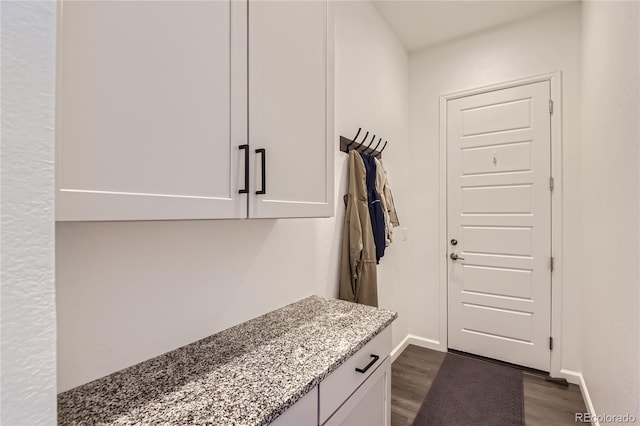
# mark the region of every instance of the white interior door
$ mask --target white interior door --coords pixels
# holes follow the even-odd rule
[[[551,255],[551,210],[550,175],[551,171],[550,116],[550,83],[545,81],[453,99],[447,102],[448,220],[448,341],[451,348],[546,371],[550,371]]]

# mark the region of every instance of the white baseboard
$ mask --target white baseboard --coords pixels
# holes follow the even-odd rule
[[[591,414],[592,421],[592,425],[596,426],[600,426],[596,412],[592,401],[589,394],[586,383],[582,374],[581,373],[577,373],[579,376],[580,383],[579,383],[584,402],[588,412]]]
[[[438,341],[409,334],[401,341],[401,342],[397,347],[393,349],[390,355],[392,362],[402,353],[407,346],[412,345],[434,350],[444,352],[448,349]]]
[[[409,341],[409,335],[407,335],[400,343],[400,344],[393,349],[390,354],[390,360],[393,364],[393,362],[404,350],[409,344],[408,339]]]
[[[589,394],[587,386],[582,373],[570,370],[564,369],[560,369],[559,377],[565,378],[569,382],[578,385],[580,389],[587,411],[591,416],[591,424],[595,426],[599,426],[600,425],[592,402]]]
[[[581,386],[581,380],[582,376],[581,373],[565,369],[561,369],[557,377],[561,378],[565,378],[569,383],[575,384],[579,386]],[[553,373],[552,375],[551,373],[552,377],[556,377]]]

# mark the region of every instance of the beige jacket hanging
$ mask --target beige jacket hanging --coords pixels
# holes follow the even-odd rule
[[[386,171],[381,160],[377,158],[375,160],[377,168],[376,169],[376,188],[380,196],[385,222],[385,242],[387,247],[392,243],[393,227],[399,226],[399,224],[389,185]]]
[[[342,245],[340,287],[339,294],[340,299],[378,307],[377,292],[377,278],[375,246],[367,202],[366,171],[363,161],[359,153],[352,150],[349,154],[348,167],[348,189],[345,199],[346,206]]]

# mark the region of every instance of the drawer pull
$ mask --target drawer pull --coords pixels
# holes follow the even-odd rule
[[[374,358],[363,368],[365,369],[355,368],[355,370],[360,373],[365,373],[378,361],[380,357],[378,355],[372,354],[371,353],[371,357]]]
[[[244,194],[249,192],[248,188],[249,176],[249,146],[248,144],[244,144],[239,146],[239,149],[245,151],[244,166],[244,187],[243,189],[239,189],[239,194]]]
[[[256,191],[255,193],[259,195],[266,194],[266,149],[262,148],[254,150],[256,154],[262,154],[261,157],[261,176],[262,186],[261,190]]]

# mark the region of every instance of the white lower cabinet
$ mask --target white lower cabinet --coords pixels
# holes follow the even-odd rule
[[[324,424],[326,426],[381,426],[390,424],[390,400],[391,378],[391,363],[388,356],[385,360],[371,375],[344,403]]]
[[[331,424],[343,424],[338,422],[336,423],[338,415],[337,411],[353,403],[352,399],[362,398],[364,390],[373,384],[372,380],[379,380],[373,376],[381,374],[385,367],[385,363],[391,351],[391,327],[387,327],[347,360],[342,365],[319,384],[320,389],[319,398],[319,425],[325,424],[332,416],[336,417]],[[389,404],[386,397],[377,400],[374,404],[383,407]],[[352,418],[355,423],[348,424],[369,424],[373,426],[387,424],[383,422],[375,423],[359,423]],[[373,394],[367,398],[371,398]]]
[[[316,387],[270,424],[280,426],[309,426],[314,425],[329,426],[389,426],[391,417],[391,364],[390,355],[392,343],[390,326],[388,326],[326,378]]]

